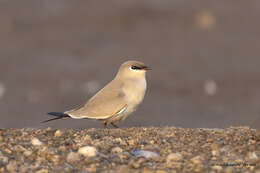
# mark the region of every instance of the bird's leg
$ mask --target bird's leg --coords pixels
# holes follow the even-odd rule
[[[111,121],[111,125],[116,128],[119,128],[117,125],[112,122]]]
[[[107,128],[107,122],[104,122],[104,128]]]

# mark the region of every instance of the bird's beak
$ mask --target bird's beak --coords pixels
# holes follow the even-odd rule
[[[143,66],[142,69],[143,70],[153,70],[151,68],[147,66]]]

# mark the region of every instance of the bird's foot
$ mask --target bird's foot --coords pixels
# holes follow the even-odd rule
[[[119,128],[117,125],[112,122],[111,121],[111,125],[116,128]]]

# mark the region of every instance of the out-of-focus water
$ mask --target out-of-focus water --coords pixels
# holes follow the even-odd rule
[[[150,1],[127,0],[123,1],[62,1],[54,0],[36,1],[32,0],[26,1],[0,1],[0,128],[15,127],[32,127],[41,128],[49,126],[59,128],[79,128],[102,127],[101,123],[90,120],[62,120],[40,125],[41,121],[50,118],[45,113],[51,111],[63,111],[71,109],[89,99],[97,90],[101,88],[113,78],[120,64],[127,60],[139,60],[151,66],[153,70],[147,73],[148,89],[143,103],[135,113],[118,126],[120,127],[139,126],[160,126],[165,125],[187,127],[222,127],[246,125],[256,128],[260,128],[260,22],[260,1],[255,0],[249,1],[240,0],[226,1],[180,1],[176,0]]]

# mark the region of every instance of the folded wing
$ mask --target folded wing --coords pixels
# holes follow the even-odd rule
[[[95,95],[85,104],[77,108],[63,113],[67,114],[73,118],[78,119],[84,118],[99,119],[106,119],[116,114],[118,114],[118,112],[125,111],[127,104],[125,97],[125,95],[121,89],[120,88],[122,87],[116,87],[109,85],[106,86],[106,87],[101,90]]]

